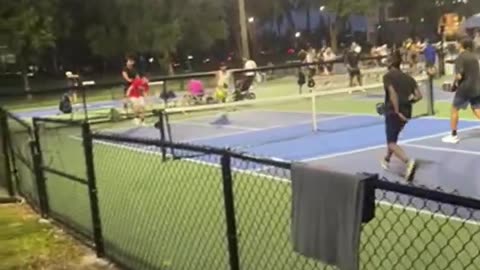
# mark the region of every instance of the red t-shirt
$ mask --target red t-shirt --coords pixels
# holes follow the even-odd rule
[[[131,84],[130,89],[128,96],[136,98],[145,96],[143,95],[148,92],[149,88],[148,82],[146,80],[139,78],[135,78]]]

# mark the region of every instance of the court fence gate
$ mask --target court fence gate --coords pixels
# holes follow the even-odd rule
[[[161,139],[134,138],[105,131],[94,132],[94,127],[85,122],[53,119],[35,118],[30,123],[16,117],[3,109],[0,115],[3,162],[7,177],[1,183],[11,187],[13,193],[23,197],[43,217],[54,221],[94,249],[99,257],[104,257],[127,269],[336,269],[295,253],[291,245],[290,232],[291,204],[290,163],[267,158],[261,158],[225,149],[171,142]],[[375,210],[373,219],[363,225],[360,249],[360,269],[476,269],[480,263],[480,201],[439,190],[390,182],[369,174],[371,186],[375,193]],[[172,158],[169,154],[173,150],[183,158]]]

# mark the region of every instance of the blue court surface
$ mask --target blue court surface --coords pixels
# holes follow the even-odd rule
[[[389,171],[383,171],[378,161],[385,155],[385,135],[383,118],[377,116],[359,115],[319,114],[317,118],[318,131],[312,132],[312,116],[307,113],[272,111],[245,111],[226,114],[230,123],[219,125],[210,124],[220,116],[192,118],[170,123],[173,141],[220,147],[227,147],[257,156],[274,158],[282,160],[312,162],[321,164],[345,173],[377,173],[393,181],[403,182],[403,165],[393,160]],[[430,188],[441,188],[448,192],[455,191],[462,195],[473,197],[480,197],[480,154],[480,122],[468,121],[460,121],[459,132],[462,140],[458,145],[443,144],[440,139],[449,133],[449,121],[444,119],[421,118],[410,121],[400,139],[403,146],[411,157],[418,158],[419,164],[414,184],[424,185]],[[148,138],[159,138],[159,131],[151,127],[142,127],[114,131],[131,137]],[[268,174],[272,174],[272,169],[253,164],[241,164],[233,162],[236,169]],[[191,153],[177,153],[177,155],[196,155]],[[208,157],[204,161],[216,162],[212,158]],[[202,161],[202,156],[192,158]]]

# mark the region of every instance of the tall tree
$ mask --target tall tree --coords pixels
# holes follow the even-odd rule
[[[321,3],[325,6],[327,11],[335,13],[335,19],[330,22],[329,26],[331,45],[334,50],[337,50],[338,42],[338,36],[341,31],[345,28],[348,20],[351,15],[367,15],[375,9],[378,9],[380,4],[383,0],[323,0]]]
[[[175,52],[178,47],[182,45],[187,48],[206,49],[213,45],[214,41],[226,38],[226,27],[224,17],[224,8],[221,0],[102,0],[96,7],[99,20],[88,29],[87,36],[90,41],[90,45],[95,53],[104,57],[110,57],[123,52],[148,53],[158,55],[164,64],[169,65],[171,54]]]
[[[21,69],[24,82],[24,88],[27,93],[30,89],[28,78],[28,65],[36,62],[47,49],[55,46],[55,17],[58,0],[44,0],[40,1],[34,0],[18,0],[14,1],[2,0],[0,4],[0,15],[2,19],[0,22],[0,32],[3,35],[8,47],[16,56],[18,62]]]

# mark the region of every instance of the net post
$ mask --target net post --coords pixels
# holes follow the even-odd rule
[[[162,156],[162,160],[165,161],[167,156],[166,153],[166,142],[165,129],[164,114],[164,110],[159,110],[154,112],[158,115],[157,129],[158,127],[160,135],[160,140],[162,144],[161,148]]]
[[[428,95],[428,115],[435,115],[435,110],[434,87],[434,79],[433,75],[429,74],[428,77],[428,91],[427,89]]]
[[[164,108],[168,108],[168,98],[167,94],[168,90],[167,89],[167,80],[165,80],[163,81],[162,90],[162,98],[164,102]]]
[[[80,82],[78,87],[81,89],[82,96],[82,100],[84,113],[84,121],[87,122],[88,122],[89,118],[88,120],[87,102],[86,93],[86,87],[82,85],[84,84],[81,82]]]
[[[311,102],[312,120],[312,124],[313,132],[319,131],[318,130],[317,120],[316,107],[316,100],[315,95],[312,94],[311,97]]]
[[[3,140],[0,142],[2,145],[1,147],[3,152],[4,158],[4,165],[6,186],[8,194],[11,197],[15,196],[14,191],[12,173],[11,158],[9,150],[10,145],[8,132],[9,132],[6,112],[0,107],[0,133],[1,131],[0,138]]]
[[[226,151],[221,157],[221,162],[222,176],[224,199],[227,236],[229,254],[230,270],[239,270],[240,268],[239,260],[238,241],[234,200],[233,181],[232,173],[231,168],[231,158],[230,154]]]
[[[164,127],[166,127],[166,132],[165,137],[165,141],[172,142],[172,132],[170,124],[169,115],[167,111],[164,111],[163,113],[164,119],[163,117]],[[170,147],[170,154],[171,154],[173,159],[176,159],[174,147]]]
[[[96,184],[96,178],[94,166],[93,147],[93,143],[91,131],[90,126],[88,122],[84,122],[82,125],[82,135],[87,174],[88,189],[89,195],[91,216],[93,229],[93,233],[96,252],[97,257],[104,257],[105,253],[104,243],[101,220],[99,207],[97,187]]]

